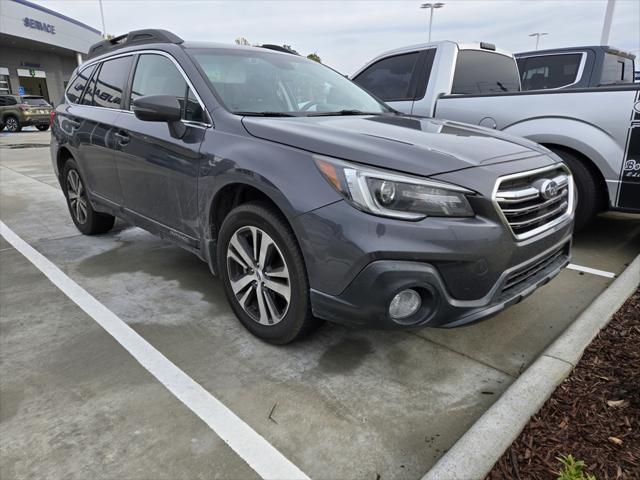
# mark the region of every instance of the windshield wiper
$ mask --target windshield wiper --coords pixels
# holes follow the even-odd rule
[[[252,112],[254,111],[234,111],[233,113],[238,115],[249,116],[272,117],[294,117],[295,115],[289,113],[272,111]]]
[[[360,110],[354,109],[344,109],[339,111],[321,112],[311,112],[306,115],[310,117],[317,116],[338,116],[361,115],[382,115],[384,112],[365,112]]]

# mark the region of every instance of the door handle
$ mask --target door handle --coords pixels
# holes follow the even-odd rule
[[[125,132],[121,131],[114,133],[114,136],[118,139],[118,143],[121,145],[126,145],[130,140],[130,135]]]

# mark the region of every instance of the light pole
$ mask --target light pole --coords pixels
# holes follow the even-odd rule
[[[549,34],[548,33],[542,32],[538,33],[533,33],[528,36],[532,37],[536,36],[536,44],[535,49],[537,52],[539,45],[539,41],[541,36],[545,36]]]
[[[431,42],[431,34],[433,18],[433,13],[434,9],[437,9],[442,7],[446,4],[441,2],[437,2],[435,3],[427,3],[421,4],[420,8],[423,9],[430,9],[429,31],[428,36],[428,41]]]

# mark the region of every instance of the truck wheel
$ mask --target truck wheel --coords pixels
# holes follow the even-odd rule
[[[88,199],[86,189],[76,163],[73,159],[70,159],[64,164],[62,182],[63,190],[73,222],[81,233],[88,235],[93,235],[108,232],[113,226],[116,218],[108,214],[97,212],[93,209]]]
[[[40,131],[47,131],[49,129],[49,125],[36,125],[36,128]]]
[[[18,120],[15,116],[9,116],[5,118],[5,125],[8,132],[15,133],[19,132],[23,129],[22,128]]]
[[[577,192],[577,201],[574,226],[574,231],[579,232],[592,221],[596,214],[600,212],[604,203],[604,196],[597,179],[587,166],[578,157],[571,153],[561,150],[553,151],[562,158],[572,172]]]
[[[309,294],[309,287],[305,265],[296,239],[279,212],[265,204],[257,203],[247,203],[234,208],[223,221],[220,231],[217,252],[218,265],[226,296],[234,312],[244,326],[254,335],[272,344],[285,344],[302,337],[311,331],[320,322],[312,316]]]

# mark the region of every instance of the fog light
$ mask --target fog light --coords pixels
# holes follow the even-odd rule
[[[414,290],[410,289],[406,289],[395,295],[389,305],[389,315],[394,319],[403,319],[412,315],[417,312],[421,305],[421,296]]]

